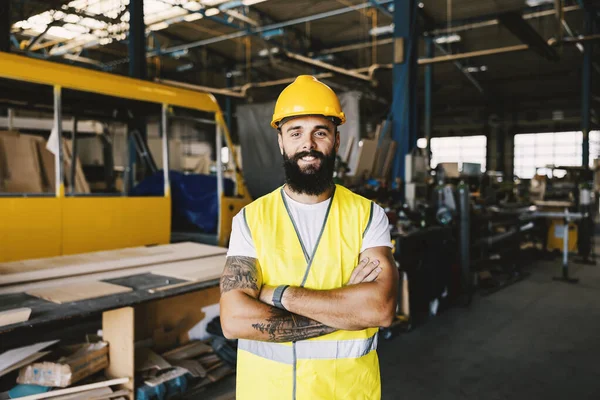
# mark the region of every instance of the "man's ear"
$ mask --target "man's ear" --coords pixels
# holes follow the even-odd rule
[[[341,143],[339,130],[336,129],[335,138],[335,146],[336,154],[338,151],[340,146],[340,142]]]
[[[282,137],[282,133],[279,129],[278,134],[278,143],[280,150],[280,151],[283,156],[283,152]]]

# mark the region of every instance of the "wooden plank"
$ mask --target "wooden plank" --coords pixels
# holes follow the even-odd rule
[[[196,260],[191,260],[179,263],[175,269],[170,266],[165,266],[157,269],[151,272],[154,274],[192,281],[206,281],[218,278],[220,277],[223,271],[226,260],[226,258],[222,256],[214,256]]]
[[[358,159],[356,169],[354,172],[354,176],[361,177],[366,174],[367,178],[371,176],[374,164],[375,157],[377,149],[377,142],[374,140],[364,139],[360,142],[363,144],[359,147]]]
[[[134,344],[135,340],[135,321],[134,310],[131,306],[120,309],[104,312],[102,318],[103,339],[109,343],[109,356],[110,364],[106,371],[106,376],[110,378],[119,377],[128,377],[127,382],[120,382],[119,389],[124,389],[133,392],[134,388],[135,358],[134,354],[135,352]],[[130,393],[127,397],[131,400],[133,400],[133,396]]]
[[[169,290],[187,286],[190,286],[198,283],[198,281],[187,281],[182,283],[172,284],[155,288],[149,289],[148,292],[152,294],[161,292]]]
[[[97,298],[122,293],[131,292],[131,288],[110,283],[98,281],[92,281],[88,282],[75,283],[67,285],[63,284],[42,289],[36,289],[26,292],[27,294],[47,300],[55,303],[60,304],[94,298]]]
[[[59,340],[54,340],[52,341],[42,342],[6,351],[0,355],[0,370],[5,370],[20,362],[34,354],[57,343]]]
[[[29,319],[31,312],[31,308],[17,308],[0,312],[0,326],[4,326],[26,321]]]
[[[104,388],[99,388],[79,393],[76,393],[59,396],[54,398],[54,400],[88,400],[102,398],[106,398],[106,394],[107,395],[113,394],[113,397],[117,397],[119,395],[114,395],[114,393],[110,387],[102,387]]]
[[[219,287],[212,287],[176,296],[152,301],[136,306],[136,333],[138,339],[143,339],[150,338],[154,336],[158,328],[165,332],[175,332],[179,333],[179,343],[183,344],[190,342],[189,331],[206,318],[205,307],[219,303],[220,295]]]
[[[150,273],[160,267],[169,267],[173,269],[177,269],[179,265],[189,261],[182,261],[180,262],[165,263],[159,264],[154,264],[137,267],[128,268],[120,270],[113,270],[69,277],[65,277],[40,281],[12,285],[0,287],[0,294],[20,293],[29,291],[35,289],[45,288],[54,286],[58,283],[65,284],[69,284],[77,282],[84,282],[92,280],[107,280],[146,273]],[[203,258],[198,258],[190,261],[203,260]]]
[[[21,400],[39,400],[49,398],[55,398],[55,397],[73,393],[84,392],[93,389],[110,386],[126,384],[131,381],[129,378],[119,378],[85,385],[77,386],[69,388],[58,390],[48,392],[19,398]]]
[[[48,258],[4,263],[0,263],[0,286],[5,285],[94,273],[160,263],[186,260],[211,256],[226,253],[227,249],[214,246],[185,242],[174,244],[150,247],[139,247]]]
[[[382,168],[381,175],[382,178],[387,179],[389,178],[392,165],[393,162],[396,155],[396,152],[397,144],[395,141],[391,141],[389,145],[389,149],[385,158],[385,161]]]
[[[0,371],[0,377],[1,377],[9,373],[19,369],[30,364],[51,353],[51,351],[47,351],[43,352],[39,352],[35,353],[10,367]]]

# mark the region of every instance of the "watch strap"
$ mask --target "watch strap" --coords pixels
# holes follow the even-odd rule
[[[285,310],[285,308],[282,303],[281,301],[283,296],[284,291],[290,286],[288,285],[283,285],[276,287],[273,293],[273,295],[272,300],[275,307]]]

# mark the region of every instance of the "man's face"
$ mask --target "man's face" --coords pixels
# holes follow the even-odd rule
[[[339,145],[339,137],[335,125],[329,120],[323,117],[315,116],[305,116],[289,120],[282,125],[278,137],[280,149],[283,156],[287,183],[295,192],[313,195],[318,195],[330,188],[333,183],[333,175],[335,164],[335,159]]]

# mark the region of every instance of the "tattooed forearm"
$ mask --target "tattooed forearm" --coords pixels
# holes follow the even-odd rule
[[[253,324],[254,329],[262,333],[268,333],[270,341],[275,342],[288,342],[308,339],[325,335],[334,332],[336,329],[329,327],[311,319],[273,307],[271,311],[271,316],[266,318],[265,322]]]
[[[249,289],[257,291],[259,290],[258,283],[258,276],[259,272],[257,266],[257,260],[250,257],[235,256],[231,257],[228,257],[226,263],[220,282],[220,286],[221,294],[234,289]]]

